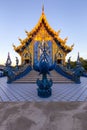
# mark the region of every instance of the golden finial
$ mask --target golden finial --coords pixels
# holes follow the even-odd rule
[[[22,39],[20,38],[17,39],[21,42],[22,42]]]
[[[61,31],[62,30],[58,30],[57,34],[59,35]]]
[[[28,34],[28,31],[25,30],[25,33]]]
[[[44,14],[44,3],[42,6],[42,14]]]
[[[65,44],[67,42],[68,38],[67,36],[64,40]]]
[[[12,45],[15,50],[16,48],[16,47],[13,43]]]
[[[75,47],[74,46],[74,45],[75,44],[71,45],[71,48]]]

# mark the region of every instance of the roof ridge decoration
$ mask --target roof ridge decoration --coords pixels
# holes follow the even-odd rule
[[[42,6],[42,15],[44,12],[44,3]]]

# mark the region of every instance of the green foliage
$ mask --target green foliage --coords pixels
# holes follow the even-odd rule
[[[87,59],[83,59],[81,56],[80,60],[82,64],[82,65],[85,69],[86,71],[87,69]],[[73,69],[76,65],[76,61],[71,61],[71,66]]]
[[[74,62],[75,61],[71,61],[71,68],[74,68],[76,65],[76,61]]]
[[[82,64],[82,65],[85,69],[86,71],[87,69],[87,59],[80,58],[80,60]]]

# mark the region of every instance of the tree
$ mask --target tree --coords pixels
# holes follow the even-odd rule
[[[87,72],[87,59],[83,59],[81,56],[80,60],[82,64],[82,65]],[[71,68],[74,68],[76,65],[76,61],[71,61]]]

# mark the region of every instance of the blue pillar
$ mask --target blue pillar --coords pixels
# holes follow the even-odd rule
[[[34,45],[34,64],[38,64],[38,48],[39,42],[37,41]]]
[[[52,41],[48,41],[49,51],[49,55],[51,65],[52,63]]]

